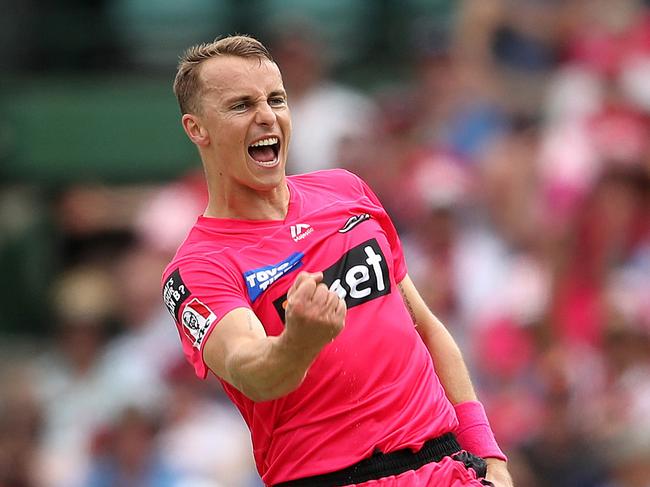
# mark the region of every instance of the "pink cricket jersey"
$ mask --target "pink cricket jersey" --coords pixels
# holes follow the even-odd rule
[[[163,298],[176,322],[186,356],[201,379],[209,372],[202,358],[202,348],[211,331],[225,314],[237,307],[251,308],[261,321],[268,335],[280,335],[284,328],[284,304],[287,292],[300,270],[324,273],[324,283],[345,299],[348,308],[345,327],[339,336],[321,351],[299,388],[276,401],[254,402],[223,380],[223,388],[240,411],[251,431],[254,455],[259,473],[267,485],[338,470],[371,455],[376,448],[385,452],[407,447],[418,449],[426,440],[455,429],[458,421],[435,373],[430,356],[414,327],[397,286],[407,273],[401,245],[392,222],[374,194],[360,178],[345,170],[331,170],[287,177],[291,197],[285,221],[248,221],[200,217],[163,275]]]

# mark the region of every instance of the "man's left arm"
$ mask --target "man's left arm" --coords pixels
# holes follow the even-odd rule
[[[405,304],[412,318],[418,332],[430,353],[438,376],[449,400],[456,409],[457,414],[461,411],[479,404],[465,363],[460,350],[452,336],[446,328],[429,309],[407,274],[398,285]],[[494,483],[498,487],[511,487],[512,483],[505,461],[501,459],[484,455],[488,466],[488,474],[486,478]],[[480,452],[470,451],[480,456]],[[458,418],[461,423],[463,418]]]

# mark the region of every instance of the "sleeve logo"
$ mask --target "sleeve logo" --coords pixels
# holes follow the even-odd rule
[[[180,307],[187,299],[190,295],[190,291],[184,283],[181,277],[179,269],[174,270],[165,283],[163,287],[163,300],[168,310],[174,319],[178,321],[178,311]]]
[[[206,333],[210,327],[216,320],[216,315],[206,305],[196,298],[194,298],[187,303],[183,309],[181,320],[186,336],[191,340],[194,347],[199,349]]]

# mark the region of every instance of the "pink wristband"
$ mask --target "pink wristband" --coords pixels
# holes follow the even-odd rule
[[[483,406],[479,401],[468,401],[455,405],[454,407],[459,424],[455,432],[461,448],[469,452],[484,458],[496,458],[507,462],[507,458],[498,445],[491,428]]]

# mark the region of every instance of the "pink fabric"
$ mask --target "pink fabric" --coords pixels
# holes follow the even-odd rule
[[[397,286],[407,273],[400,241],[389,217],[371,190],[358,177],[341,169],[287,177],[291,196],[287,218],[283,221],[243,221],[200,217],[163,276],[163,293],[166,304],[174,316],[185,354],[200,378],[209,373],[201,355],[206,339],[225,314],[237,307],[252,308],[270,336],[280,335],[284,328],[283,302],[299,271],[324,271],[327,285],[345,294],[348,311],[344,331],[321,352],[299,388],[278,400],[255,403],[225,382],[221,384],[250,427],[256,465],[265,483],[272,484],[342,469],[371,455],[375,447],[387,453],[402,448],[419,449],[425,441],[453,430],[457,426],[454,412],[435,373],[429,353],[415,329]]]
[[[459,423],[456,433],[460,446],[464,449],[478,456],[485,458],[497,458],[505,461],[507,458],[498,445],[492,431],[486,414],[482,404],[477,401],[467,401],[454,406]]]
[[[477,480],[475,472],[471,469],[466,469],[462,463],[454,460],[450,457],[445,457],[441,462],[428,464],[415,471],[411,470],[396,476],[392,476],[357,484],[357,487],[450,487],[482,486],[481,482]]]

